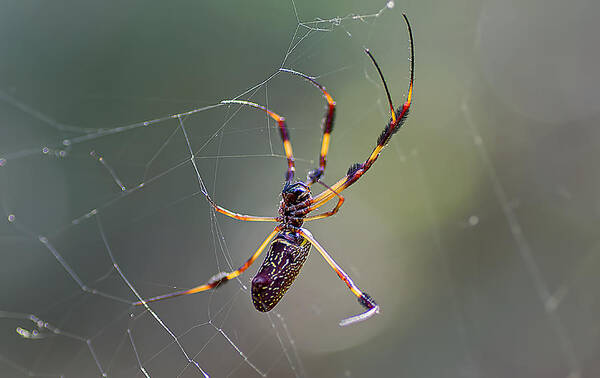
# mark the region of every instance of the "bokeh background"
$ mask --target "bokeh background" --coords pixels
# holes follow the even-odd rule
[[[597,35],[600,3],[591,0],[465,1],[327,1],[132,2],[5,1],[0,6],[0,201],[4,215],[0,225],[0,376],[131,377],[190,377],[203,375],[185,357],[181,347],[210,376],[335,377],[595,377],[600,375],[599,215],[598,124],[600,113]],[[153,304],[157,317],[177,336],[181,349],[152,315],[125,302],[137,299],[113,266],[100,229],[126,279],[145,297],[197,285],[217,272],[242,263],[270,231],[270,225],[238,222],[212,212],[201,192],[180,123],[168,115],[210,107],[181,117],[205,186],[216,201],[239,212],[262,215],[275,214],[286,164],[275,124],[256,110],[213,106],[223,99],[240,97],[267,105],[288,119],[300,178],[318,161],[323,100],[313,86],[277,70],[282,66],[317,76],[339,104],[325,181],[333,184],[351,164],[366,159],[387,119],[385,93],[363,49],[368,46],[381,64],[396,104],[403,102],[408,84],[408,41],[401,14],[406,11],[414,30],[416,76],[413,109],[407,122],[365,177],[345,193],[347,202],[336,217],[308,224],[312,232],[356,281],[382,305],[381,314],[364,323],[340,329],[338,321],[362,309],[315,250],[292,289],[270,315],[253,310],[247,287],[256,268],[216,291]],[[14,330],[39,331],[37,338],[24,338]],[[31,313],[51,326],[36,325],[25,318]],[[75,278],[103,295],[83,291]],[[122,192],[108,166],[127,190]]]

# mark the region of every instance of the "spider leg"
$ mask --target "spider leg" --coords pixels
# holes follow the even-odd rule
[[[303,218],[304,221],[309,221],[321,219],[329,217],[335,215],[344,202],[344,197],[340,195],[337,196],[339,196],[337,204],[335,205],[333,209],[327,212],[320,214]]]
[[[334,125],[335,107],[336,103],[332,98],[330,94],[326,91],[325,87],[320,84],[315,80],[307,75],[293,70],[280,68],[280,71],[291,73],[307,80],[321,90],[327,102],[327,109],[323,120],[322,127],[323,132],[321,149],[319,167],[313,170],[309,171],[306,184],[311,185],[319,180],[324,173],[326,165],[326,156],[328,152],[330,141],[330,135]]]
[[[236,104],[245,105],[261,110],[265,112],[278,123],[280,134],[283,144],[285,153],[287,158],[288,166],[287,172],[285,178],[288,182],[293,180],[295,171],[295,160],[293,156],[293,153],[288,130],[284,117],[282,117],[263,106],[252,102],[239,100],[224,100],[220,102],[223,104]]]
[[[207,283],[190,289],[178,291],[138,301],[132,304],[136,306],[143,305],[147,303],[175,297],[187,295],[209,290],[215,288],[224,283],[240,275],[251,266],[251,265],[260,255],[273,238],[278,234],[282,227],[278,225],[268,236],[259,247],[255,253],[239,268],[231,272],[221,272],[211,277]]]
[[[390,96],[384,79],[380,69],[371,53],[367,50],[366,52],[372,60],[378,71],[386,89],[391,111],[391,118],[377,140],[377,145],[364,163],[358,163],[351,166],[348,170],[346,176],[342,178],[331,187],[332,191],[324,191],[312,199],[310,210],[314,210],[335,197],[334,192],[339,194],[359,179],[375,162],[384,147],[403,124],[408,114],[411,105],[414,79],[414,47],[413,43],[412,30],[409,22],[407,16],[403,14],[408,30],[410,46],[410,80],[407,98],[403,105],[394,112]]]
[[[267,217],[248,215],[240,214],[227,209],[217,204],[206,194],[206,198],[216,211],[232,218],[244,221],[265,222],[279,222],[281,218],[273,217]]]
[[[337,203],[333,209],[327,212],[320,214],[303,218],[304,221],[308,221],[326,218],[330,216],[335,215],[344,202],[344,197],[336,192],[327,185],[321,181],[320,180],[317,182],[324,186],[329,190],[333,192],[338,198],[338,202]],[[310,207],[306,209],[308,210]]]
[[[342,281],[344,281],[347,286],[358,299],[358,302],[367,310],[362,313],[343,320],[339,323],[341,327],[365,320],[377,313],[379,313],[379,307],[370,295],[366,294],[357,287],[347,273],[345,273],[342,269],[316,240],[309,231],[301,227],[298,232],[307,239],[317,249],[327,262],[334,270]]]
[[[289,215],[289,219],[293,220],[297,220],[308,221],[326,218],[335,214],[336,214],[344,202],[344,197],[334,191],[326,184],[319,180],[318,183],[324,186],[338,197],[338,202],[331,211],[330,211],[313,216],[305,217],[306,214],[310,213],[313,209],[311,208],[312,200],[310,199],[289,207],[290,214]],[[283,220],[283,218],[279,218],[277,219]]]

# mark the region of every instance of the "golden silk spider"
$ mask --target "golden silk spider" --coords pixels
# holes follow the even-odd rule
[[[320,180],[325,171],[326,161],[335,114],[335,103],[324,87],[311,77],[299,72],[287,69],[280,70],[302,77],[321,90],[327,102],[327,108],[322,127],[323,131],[319,167],[308,172],[307,181],[294,181],[295,163],[285,119],[265,107],[252,102],[237,100],[224,100],[222,104],[239,104],[262,110],[277,122],[287,159],[288,166],[277,217],[264,217],[238,214],[217,204],[205,193],[207,199],[217,212],[238,220],[260,222],[275,222],[279,223],[261,244],[253,255],[239,268],[231,272],[221,272],[210,278],[207,283],[187,290],[178,291],[135,302],[135,305],[144,305],[149,302],[206,291],[217,287],[225,282],[242,275],[269,245],[267,256],[252,281],[251,291],[253,304],[258,311],[267,312],[274,308],[292,284],[308,256],[311,246],[315,247],[355,296],[366,311],[341,321],[339,325],[344,326],[364,320],[379,312],[379,307],[372,297],[358,288],[347,273],[339,266],[307,229],[302,227],[304,222],[325,218],[336,214],[344,202],[341,192],[357,181],[374,164],[383,148],[404,123],[411,105],[414,75],[414,50],[412,32],[407,16],[402,14],[407,25],[410,47],[410,81],[406,100],[402,106],[394,110],[390,94],[381,70],[369,50],[364,50],[376,68],[385,88],[391,114],[391,118],[378,138],[376,146],[365,162],[354,164],[348,169],[347,174],[330,187]],[[332,210],[317,215],[306,216],[310,213],[336,197],[337,203]],[[319,183],[325,187],[324,191],[313,197],[310,188],[313,183]]]

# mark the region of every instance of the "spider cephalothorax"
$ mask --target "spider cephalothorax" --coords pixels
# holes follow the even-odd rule
[[[311,211],[309,207],[312,198],[310,188],[306,183],[299,181],[293,183],[289,182],[285,182],[281,195],[282,198],[279,207],[280,220],[282,224],[283,228],[292,229],[302,227],[306,214]]]
[[[353,164],[342,178],[329,187],[320,180],[325,173],[326,161],[335,113],[335,103],[325,88],[313,78],[301,73],[287,69],[280,70],[302,77],[320,89],[327,102],[327,108],[322,126],[323,134],[318,168],[309,171],[306,182],[294,181],[295,161],[285,119],[267,108],[252,102],[239,100],[225,100],[221,104],[237,104],[249,106],[264,111],[277,122],[288,165],[277,217],[264,217],[239,214],[218,205],[203,191],[206,198],[216,211],[238,220],[262,222],[275,222],[279,223],[249,259],[239,268],[231,272],[221,272],[211,278],[207,283],[188,290],[183,290],[136,302],[136,305],[182,295],[191,294],[212,289],[242,274],[269,245],[268,253],[252,281],[252,300],[256,309],[262,312],[270,311],[281,299],[298,275],[309,254],[311,246],[314,246],[340,278],[357,298],[359,304],[365,308],[365,312],[341,321],[342,326],[367,319],[379,311],[379,307],[372,297],[359,289],[352,280],[317,241],[308,230],[302,227],[304,222],[325,218],[336,214],[344,202],[341,192],[360,179],[376,161],[384,147],[403,124],[411,106],[414,75],[414,48],[411,28],[406,15],[403,15],[408,29],[410,48],[410,81],[407,98],[403,105],[395,110],[383,75],[376,61],[369,51],[365,51],[375,66],[382,80],[388,100],[391,117],[377,140],[376,146],[364,162]],[[332,210],[315,215],[307,215],[336,197],[338,201]],[[327,189],[313,197],[309,187],[317,182]]]
[[[295,205],[308,199],[311,193],[310,188],[307,184],[301,181],[297,181],[293,183],[289,182],[285,183],[281,194],[282,198],[286,205],[290,206]]]

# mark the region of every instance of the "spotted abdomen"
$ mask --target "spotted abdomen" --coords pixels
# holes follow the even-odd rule
[[[252,298],[254,306],[258,311],[267,312],[274,308],[284,295],[298,275],[308,256],[311,246],[310,242],[297,234],[281,232],[274,240],[271,244],[268,252],[261,266],[252,281]]]

